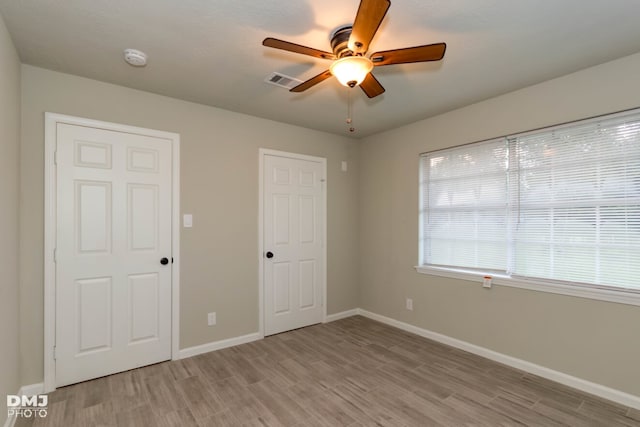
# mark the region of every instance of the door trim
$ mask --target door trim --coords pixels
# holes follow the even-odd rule
[[[313,161],[321,163],[324,182],[322,198],[323,202],[322,234],[321,236],[323,249],[323,279],[321,284],[322,290],[322,303],[323,307],[322,316],[322,322],[325,323],[327,318],[327,207],[327,159],[322,157],[318,157],[263,148],[259,148],[259,186],[258,231],[258,281],[259,295],[258,302],[259,324],[259,332],[260,338],[264,338],[265,334],[264,319],[264,230],[263,222],[264,218],[264,159],[267,155],[290,158],[292,159]]]
[[[172,150],[172,256],[174,260],[172,267],[171,340],[171,356],[173,361],[179,359],[180,283],[180,134],[65,115],[45,112],[45,132],[44,173],[45,177],[44,200],[44,393],[54,392],[56,383],[54,354],[55,336],[56,304],[55,305],[56,265],[53,258],[56,240],[56,207],[57,189],[55,160],[57,123],[68,124],[161,138],[171,141]]]

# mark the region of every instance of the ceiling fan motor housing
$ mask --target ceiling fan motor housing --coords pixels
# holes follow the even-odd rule
[[[347,56],[353,56],[353,52],[348,48],[348,44],[352,31],[352,26],[348,26],[340,27],[334,31],[331,37],[331,46],[333,52],[337,58],[341,58]]]

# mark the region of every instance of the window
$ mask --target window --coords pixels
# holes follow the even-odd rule
[[[444,270],[491,274],[510,279],[546,281],[566,285],[640,292],[640,112],[636,111],[496,139],[428,153],[421,156],[421,265]]]

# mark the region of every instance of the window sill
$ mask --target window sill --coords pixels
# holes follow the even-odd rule
[[[640,306],[640,292],[636,292],[623,290],[615,290],[577,286],[568,285],[538,280],[515,279],[506,275],[490,274],[492,278],[492,285],[506,286],[535,291],[545,292],[576,297],[598,300],[617,303]],[[414,267],[418,273],[476,282],[482,284],[483,277],[488,274],[481,272],[474,272],[447,268],[426,266],[418,266]]]

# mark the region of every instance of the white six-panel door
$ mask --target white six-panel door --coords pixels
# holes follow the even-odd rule
[[[321,322],[324,315],[323,301],[325,280],[324,216],[325,166],[323,159],[299,158],[266,154],[263,159],[263,239],[264,257],[263,261],[264,305],[264,320],[265,336]]]
[[[171,205],[172,153],[171,142],[165,139],[87,127],[57,123],[56,276],[56,386],[62,386],[166,360],[171,358]],[[161,258],[167,258],[167,264],[161,264]]]

